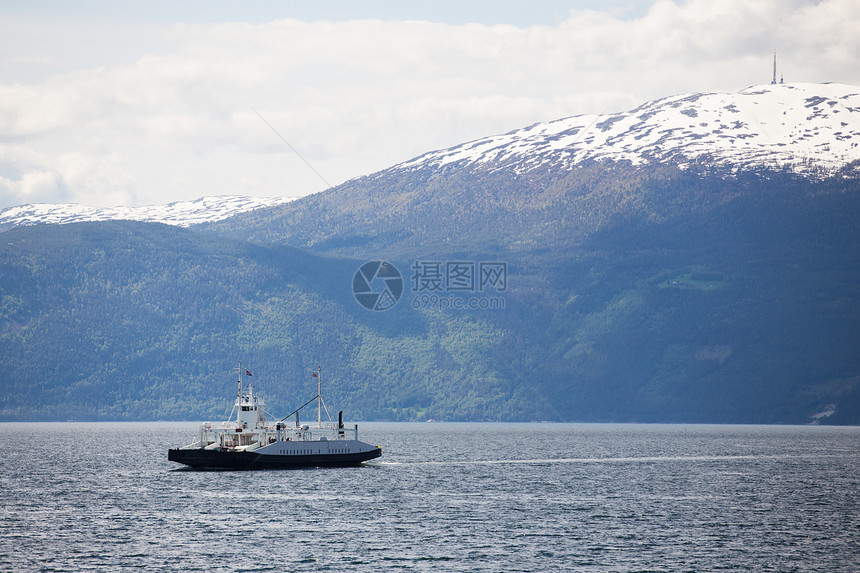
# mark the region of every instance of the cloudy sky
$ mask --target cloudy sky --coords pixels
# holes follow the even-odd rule
[[[578,114],[623,111],[655,98],[696,91],[734,91],[770,81],[774,49],[787,82],[837,82],[860,85],[860,2],[853,0],[696,0],[468,1],[340,0],[325,2],[211,0],[124,2],[112,0],[0,1],[0,208],[26,203],[74,202],[90,206],[149,205],[213,195],[303,196],[404,161],[422,153],[540,122]]]

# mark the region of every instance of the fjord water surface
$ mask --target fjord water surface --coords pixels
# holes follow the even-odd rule
[[[167,461],[167,449],[191,441],[198,425],[186,423],[0,424],[4,453],[0,461],[1,516],[0,521],[0,571],[488,571],[795,571],[856,572],[860,563],[860,428],[826,427],[528,424],[360,424],[360,439],[383,446],[383,458],[358,468],[251,472],[193,472]]]

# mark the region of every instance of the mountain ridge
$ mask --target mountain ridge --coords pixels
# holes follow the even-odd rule
[[[118,220],[128,220],[161,223],[184,227],[221,220],[241,213],[282,204],[295,200],[291,197],[261,198],[237,195],[225,195],[221,196],[205,196],[194,200],[173,202],[163,205],[151,205],[136,207],[114,207],[108,208],[88,207],[77,204],[28,204],[6,208],[0,211],[0,230],[6,230],[20,226],[44,223],[49,224],[65,224],[83,222]]]
[[[860,180],[860,87],[837,84],[781,84],[751,87],[732,94],[684,94],[647,102],[628,112],[596,116],[573,116],[438,150],[285,205],[248,213],[202,226],[209,231],[260,242],[279,243],[344,256],[409,255],[422,245],[454,249],[491,248],[507,252],[533,249],[537,246],[571,248],[578,240],[614,221],[635,218],[653,221],[728,201],[737,194],[756,193],[756,189],[812,184],[827,190]]]

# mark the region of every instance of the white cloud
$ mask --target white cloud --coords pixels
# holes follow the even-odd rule
[[[89,205],[150,204],[222,193],[301,196],[325,186],[254,113],[255,108],[332,184],[392,165],[429,150],[563,116],[626,109],[653,98],[691,91],[733,91],[769,81],[772,52],[776,48],[787,81],[836,81],[859,84],[860,5],[851,0],[830,0],[816,3],[737,0],[674,2],[658,0],[644,16],[626,20],[610,12],[576,11],[556,26],[460,25],[372,20],[303,22],[296,20],[249,23],[180,25],[158,28],[151,54],[124,62],[109,56],[104,66],[65,70],[29,84],[0,84],[0,208],[27,201],[74,201]],[[11,54],[18,62],[37,57],[54,62],[61,56],[42,46],[38,54]]]

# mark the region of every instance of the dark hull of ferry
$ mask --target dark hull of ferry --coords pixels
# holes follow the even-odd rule
[[[296,469],[314,467],[341,467],[356,466],[364,462],[381,456],[382,452],[381,447],[365,452],[342,454],[279,455],[265,455],[252,452],[240,452],[223,450],[185,449],[168,449],[168,460],[187,465],[194,469],[207,470],[255,470],[278,469]]]

